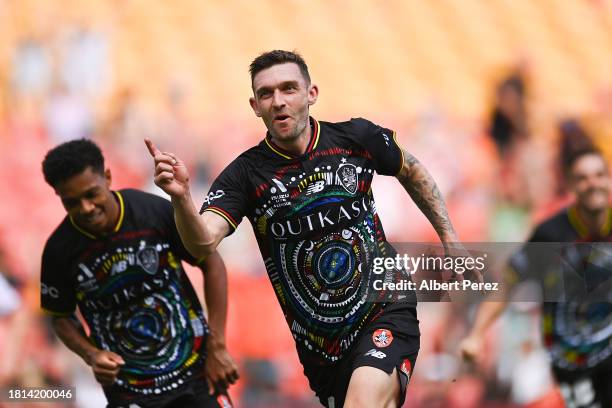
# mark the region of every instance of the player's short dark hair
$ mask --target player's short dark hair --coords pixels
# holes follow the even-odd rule
[[[256,74],[263,70],[275,65],[287,63],[295,63],[299,68],[307,84],[310,84],[311,81],[307,65],[301,55],[294,51],[276,50],[263,53],[253,60],[249,68],[252,83]]]
[[[100,149],[94,142],[86,139],[80,139],[67,142],[59,145],[49,151],[46,155],[42,163],[42,168],[45,180],[50,185],[55,188],[60,183],[67,180],[72,177],[81,173],[89,167],[96,173],[104,175],[104,158]]]
[[[600,157],[603,161],[607,170],[608,166],[608,163],[604,155],[601,150],[594,146],[590,146],[576,151],[570,156],[568,158],[565,164],[564,172],[567,179],[569,179],[570,174],[573,167],[576,162],[583,157],[589,155],[595,155]]]

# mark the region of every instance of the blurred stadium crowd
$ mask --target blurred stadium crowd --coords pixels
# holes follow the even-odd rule
[[[443,192],[460,238],[465,241],[522,241],[533,224],[567,203],[560,170],[567,153],[590,142],[612,155],[612,2],[604,0],[530,1],[523,0],[353,1],[258,1],[32,0],[0,1],[0,239],[0,386],[77,385],[77,407],[103,406],[104,400],[88,368],[56,339],[39,310],[39,267],[43,243],[65,214],[61,204],[42,178],[40,162],[48,149],[61,142],[86,136],[101,144],[112,171],[114,188],[134,187],[156,192],[143,137],[149,137],[165,150],[174,151],[188,163],[196,185],[195,198],[204,196],[210,182],[231,159],[263,138],[264,127],[249,109],[248,63],[260,52],[276,48],[297,49],[305,58],[322,93],[311,114],[320,120],[336,121],[361,116],[397,130],[399,141],[428,167]],[[559,407],[540,342],[537,304],[515,304],[491,335],[482,363],[474,367],[461,363],[456,350],[474,312],[468,305],[420,303],[422,347],[406,405],[413,407]],[[243,223],[236,234],[221,246],[230,277],[229,349],[240,363],[242,380],[230,392],[243,407],[316,407],[300,367],[291,338],[269,284],[250,228]],[[435,242],[437,235],[394,179],[379,177],[373,189],[389,241]],[[191,270],[191,277],[201,288],[201,277]]]

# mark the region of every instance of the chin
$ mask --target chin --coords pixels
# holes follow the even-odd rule
[[[276,137],[278,140],[285,141],[290,141],[295,139],[296,138],[294,129],[289,129],[287,130],[282,132],[276,131]]]
[[[595,213],[603,211],[607,209],[608,208],[608,204],[607,200],[603,200],[595,199],[596,200],[591,200],[587,201],[584,205],[584,207],[588,212]]]

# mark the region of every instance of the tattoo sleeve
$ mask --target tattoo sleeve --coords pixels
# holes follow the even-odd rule
[[[417,206],[428,219],[443,242],[455,239],[455,232],[450,221],[444,200],[441,193],[430,174],[426,169],[414,156],[402,149],[403,157],[403,165],[396,177],[408,193]]]

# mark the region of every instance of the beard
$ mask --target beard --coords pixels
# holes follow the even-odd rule
[[[578,199],[578,205],[587,213],[594,215],[599,213],[603,211],[607,211],[609,204],[609,194],[607,190],[598,189],[594,189],[585,193],[582,197]]]
[[[304,115],[304,119],[299,121],[296,120],[294,129],[282,136],[278,134],[274,127],[273,121],[268,127],[268,130],[273,138],[283,142],[292,142],[298,139],[302,132],[307,128],[309,121],[309,113],[307,109]]]

